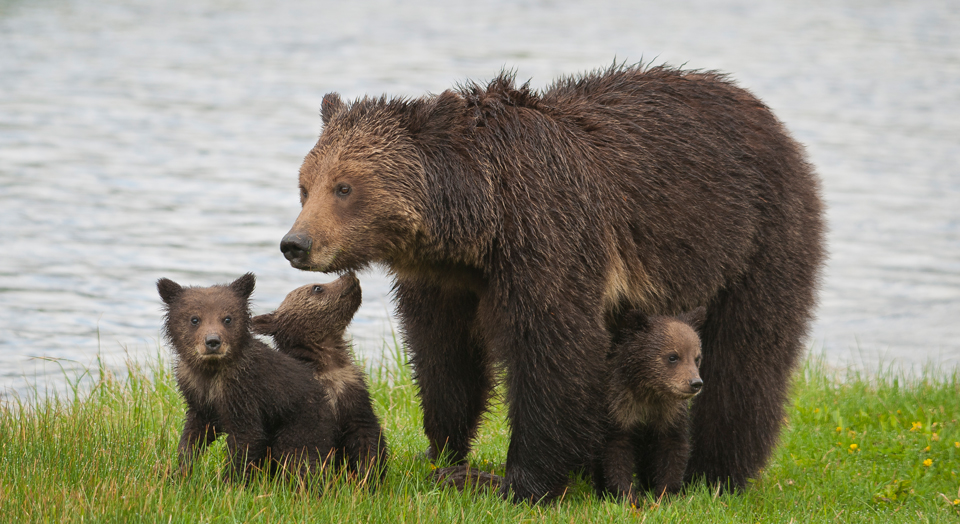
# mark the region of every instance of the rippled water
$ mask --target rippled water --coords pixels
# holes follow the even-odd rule
[[[99,352],[109,362],[157,355],[161,312],[153,282],[163,275],[191,285],[225,282],[251,270],[258,275],[255,312],[271,310],[294,286],[330,278],[289,268],[277,246],[298,213],[296,175],[301,159],[318,137],[320,97],[334,89],[349,98],[380,93],[413,96],[440,91],[463,79],[488,80],[505,66],[540,88],[558,75],[593,69],[617,60],[645,60],[727,71],[769,104],[807,149],[822,178],[829,211],[831,258],[810,343],[838,362],[960,363],[960,111],[960,8],[952,1],[754,3],[730,1],[641,2],[437,2],[197,1],[189,2],[0,0],[0,390],[25,391],[26,384],[59,384],[59,368],[90,364]],[[380,272],[361,274],[365,301],[350,331],[365,355],[377,356],[390,329],[389,280]]]

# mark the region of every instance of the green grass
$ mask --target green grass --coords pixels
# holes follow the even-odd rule
[[[960,374],[930,369],[914,378],[886,370],[875,377],[850,373],[834,374],[819,360],[809,359],[795,377],[782,440],[767,468],[745,493],[719,496],[702,484],[671,500],[646,500],[638,509],[596,499],[587,482],[575,478],[562,501],[541,506],[511,505],[486,492],[461,493],[437,487],[429,478],[432,467],[421,455],[426,446],[416,394],[407,367],[387,364],[372,371],[372,391],[392,448],[387,482],[373,493],[340,478],[329,481],[321,496],[275,480],[261,479],[246,487],[220,482],[225,451],[220,441],[206,453],[189,479],[174,480],[176,449],[184,408],[170,371],[158,361],[148,366],[128,364],[128,374],[120,380],[101,367],[92,387],[81,393],[13,400],[0,408],[0,522],[305,522],[891,522],[960,522],[960,408]],[[502,405],[496,404],[481,428],[471,460],[480,469],[502,471],[509,434]]]

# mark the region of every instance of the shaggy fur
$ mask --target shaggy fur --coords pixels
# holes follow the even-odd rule
[[[249,273],[228,285],[218,285],[206,288],[184,287],[164,277],[157,282],[158,291],[166,307],[164,332],[177,357],[175,372],[179,388],[187,404],[184,427],[178,450],[181,474],[189,474],[194,458],[221,434],[227,434],[228,453],[232,466],[231,477],[247,480],[256,469],[276,472],[279,468],[299,474],[321,471],[333,450],[333,414],[323,389],[313,378],[310,369],[291,357],[276,352],[250,334],[249,297],[255,285],[254,275]]]
[[[663,67],[615,67],[559,80],[541,93],[515,84],[511,74],[502,74],[485,86],[471,84],[418,99],[363,98],[348,106],[335,93],[323,97],[323,133],[300,167],[301,213],[280,246],[292,266],[308,271],[341,272],[380,262],[393,273],[397,310],[420,392],[425,431],[434,453],[443,451],[455,461],[464,461],[493,386],[493,365],[503,365],[512,433],[503,492],[523,501],[559,494],[570,470],[591,463],[602,442],[605,356],[611,342],[610,330],[624,311],[636,307],[650,314],[673,315],[704,305],[708,312],[701,335],[705,362],[700,372],[711,390],[695,399],[691,410],[693,448],[686,476],[742,487],[760,471],[778,438],[787,387],[815,301],[815,290],[824,253],[819,183],[798,146],[764,104],[720,74]]]
[[[377,483],[385,477],[387,465],[387,444],[379,420],[374,411],[363,371],[353,360],[344,337],[346,328],[352,319],[361,302],[361,291],[357,277],[350,273],[329,284],[312,284],[303,286],[289,293],[276,311],[252,318],[253,330],[258,333],[273,336],[278,351],[292,356],[308,365],[327,394],[329,405],[335,417],[335,436],[336,464],[344,464],[364,482],[369,480]]]
[[[599,495],[614,494],[637,504],[633,478],[636,473],[641,489],[652,490],[657,496],[680,491],[690,452],[688,405],[690,399],[700,393],[703,383],[699,375],[701,359],[701,344],[696,330],[700,328],[706,313],[705,308],[701,307],[678,317],[648,316],[638,310],[629,311],[614,330],[612,350],[608,356],[609,376],[607,394],[609,414],[603,451],[595,467],[594,480]]]

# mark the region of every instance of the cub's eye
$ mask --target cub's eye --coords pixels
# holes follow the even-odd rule
[[[699,357],[695,360],[695,364],[699,367],[701,363],[702,359],[703,358]]]
[[[192,316],[190,320],[191,324],[195,326],[199,324],[200,320],[199,317],[195,316]]]
[[[301,187],[300,190],[300,197],[301,203],[305,202],[307,200],[308,194],[308,193],[305,188]]]
[[[678,355],[671,355],[668,357],[668,361],[671,363],[675,363],[679,361],[680,359]]]
[[[313,293],[318,294],[323,292],[323,287],[320,285],[316,285],[314,286],[313,287]]]
[[[345,197],[349,195],[352,191],[351,186],[347,184],[338,184],[335,190],[335,194],[339,197]]]
[[[223,319],[223,323],[226,325],[227,325],[231,324],[232,320],[232,318],[228,316]]]

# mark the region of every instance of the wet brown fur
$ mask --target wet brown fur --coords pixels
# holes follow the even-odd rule
[[[613,494],[637,503],[634,479],[635,473],[641,489],[653,491],[656,496],[680,492],[690,452],[688,403],[698,393],[702,384],[699,374],[702,347],[696,330],[700,328],[706,313],[705,308],[701,307],[678,317],[648,316],[637,310],[626,312],[614,330],[612,347],[608,357],[609,377],[607,393],[609,415],[605,423],[605,443],[594,470],[594,481],[599,495]]]
[[[276,352],[255,338],[249,331],[250,320],[248,300],[255,283],[253,274],[248,273],[230,284],[207,287],[183,287],[169,279],[159,279],[157,286],[166,308],[164,332],[176,355],[175,373],[179,388],[187,404],[184,427],[178,450],[181,475],[190,474],[194,458],[221,434],[227,434],[228,455],[232,466],[229,477],[248,480],[255,470],[277,471],[282,469],[301,476],[322,471],[334,447],[333,416],[322,388],[313,378],[310,369],[291,357]],[[219,346],[211,350],[211,340],[219,341]]]
[[[385,477],[387,466],[387,442],[378,418],[374,412],[363,370],[354,362],[345,338],[345,331],[361,302],[361,290],[356,276],[350,273],[331,283],[306,285],[291,291],[274,312],[254,317],[252,323],[255,332],[273,337],[278,351],[294,357],[308,365],[327,394],[329,405],[335,417],[335,436],[336,464],[343,464],[363,482],[371,481],[378,484]]]
[[[381,262],[393,273],[398,313],[421,396],[425,430],[434,453],[444,450],[455,461],[464,461],[489,397],[494,363],[504,366],[512,434],[503,492],[525,501],[559,494],[570,470],[591,462],[602,441],[605,355],[610,345],[610,328],[629,307],[652,314],[673,315],[704,305],[708,314],[701,333],[705,363],[700,371],[710,391],[695,398],[691,409],[693,449],[686,476],[741,487],[762,468],[778,438],[787,388],[815,302],[815,291],[824,254],[819,183],[800,148],[766,106],[719,73],[622,65],[556,81],[541,93],[515,84],[511,74],[502,74],[485,86],[472,83],[419,99],[364,98],[348,105],[333,93],[323,98],[324,131],[300,169],[302,211],[280,247],[295,268],[316,271],[345,271]]]

